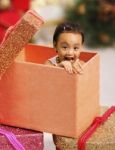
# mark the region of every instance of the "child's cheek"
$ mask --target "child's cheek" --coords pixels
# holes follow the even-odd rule
[[[78,53],[75,53],[75,58],[79,58],[80,54],[80,52],[76,52]]]

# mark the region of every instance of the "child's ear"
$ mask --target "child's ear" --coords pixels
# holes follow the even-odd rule
[[[57,54],[58,51],[58,50],[59,49],[55,48]]]
[[[53,45],[55,49],[56,47],[56,42],[53,42]]]

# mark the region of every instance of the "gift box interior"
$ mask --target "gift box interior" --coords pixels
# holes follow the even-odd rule
[[[80,57],[85,63],[83,67],[84,73],[82,74],[74,74],[72,75],[68,73],[62,68],[52,67],[44,65],[43,64],[47,59],[52,57],[57,54],[53,48],[28,44],[14,63],[10,67],[6,72],[0,81],[0,123],[9,125],[42,131],[49,132],[54,134],[72,137],[76,137],[80,136],[83,131],[88,127],[94,118],[98,115],[99,111],[99,55],[95,52],[89,51],[85,51],[81,53]]]

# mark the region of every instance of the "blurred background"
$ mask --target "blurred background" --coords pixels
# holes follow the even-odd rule
[[[114,69],[115,61],[115,0],[19,0],[0,0],[0,42],[1,42],[6,31],[8,27],[16,23],[23,14],[29,9],[33,9],[37,11],[45,20],[45,23],[39,32],[35,35],[31,41],[33,43],[41,45],[52,46],[52,39],[55,28],[60,22],[67,21],[71,21],[79,23],[83,28],[84,29],[85,37],[85,42],[84,46],[86,50],[96,50],[100,55],[100,104],[103,105],[109,105],[107,106],[115,105],[115,67]],[[53,148],[50,143],[51,141],[49,137],[51,135],[46,135],[45,137],[47,142],[46,143],[45,150],[54,150],[54,146]]]

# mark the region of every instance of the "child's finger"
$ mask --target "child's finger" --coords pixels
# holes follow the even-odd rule
[[[75,73],[79,73],[82,74],[83,73],[83,69],[78,65],[79,66],[73,65],[73,70]]]
[[[74,74],[78,73],[76,69],[74,67],[73,69],[73,73],[76,73]]]
[[[73,73],[73,71],[72,67],[67,67],[65,68],[67,72],[72,73]]]
[[[79,61],[78,64],[82,71],[83,71],[83,67]]]

